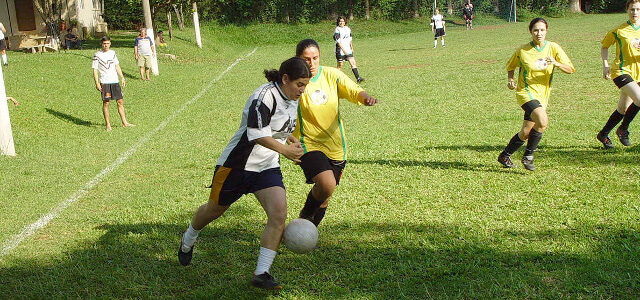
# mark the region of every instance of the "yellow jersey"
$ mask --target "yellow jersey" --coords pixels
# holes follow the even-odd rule
[[[640,27],[634,27],[628,20],[607,33],[601,42],[603,48],[608,48],[615,44],[616,44],[616,54],[614,63],[610,67],[610,72],[611,78],[615,78],[621,75],[627,74],[631,76],[635,82],[640,80],[640,68],[638,61],[640,54]]]
[[[520,106],[529,101],[534,100],[538,100],[543,107],[546,108],[550,94],[551,84],[553,76],[554,66],[546,62],[546,57],[552,57],[558,62],[562,64],[568,65],[575,71],[572,63],[564,51],[557,43],[546,41],[540,48],[536,47],[533,42],[525,44],[518,48],[506,64],[507,71],[511,71],[519,67],[518,81],[516,91],[516,98]]]
[[[358,94],[364,90],[340,70],[330,67],[320,66],[317,73],[309,82],[300,98],[298,105],[298,117],[293,135],[300,140],[304,153],[317,150],[322,152],[331,160],[346,160],[347,153],[345,133],[339,110],[339,99],[346,99],[351,102],[361,105],[357,99]]]

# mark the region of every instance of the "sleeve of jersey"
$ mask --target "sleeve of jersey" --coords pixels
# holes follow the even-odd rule
[[[614,31],[609,31],[605,36],[601,42],[602,48],[608,48],[612,46],[615,42]]]
[[[335,32],[334,30],[333,38],[336,43],[338,43],[339,42],[340,34],[338,30],[338,28],[336,28]]]
[[[272,136],[272,133],[270,125],[271,119],[271,112],[275,103],[272,95],[269,91],[261,95],[258,93],[258,97],[252,101],[248,112],[247,121],[247,139],[250,141],[264,137]]]
[[[140,39],[136,38],[134,40],[134,47],[138,46],[138,42],[139,40]]]
[[[99,66],[98,57],[94,54],[92,61],[91,67],[93,68],[91,69],[98,69]]]
[[[506,65],[506,69],[507,71],[511,71],[518,67],[520,63],[518,55],[520,49],[519,49],[517,50],[516,50],[508,61]]]
[[[338,70],[334,73],[336,76],[336,82],[338,94],[338,97],[342,99],[346,99],[349,101],[360,105],[363,103],[358,102],[358,94],[365,90],[361,88],[361,87],[352,80],[344,73]]]
[[[575,69],[570,59],[565,52],[559,45],[555,45],[556,52],[556,56],[555,58],[559,63],[570,66],[573,72],[574,71],[575,73]]]
[[[119,61],[116,54],[115,53],[114,51],[114,58],[113,56],[114,63],[115,65],[119,65]]]

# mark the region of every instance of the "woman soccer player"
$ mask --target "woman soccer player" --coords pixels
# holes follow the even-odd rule
[[[440,36],[442,48],[443,47],[445,47],[445,43],[444,39],[445,35],[445,22],[444,17],[440,14],[439,9],[436,9],[431,19],[431,28],[433,33],[434,31],[434,44],[433,48],[435,49],[437,45],[437,40]]]
[[[212,181],[211,190],[208,202],[198,208],[182,238],[178,252],[179,263],[185,266],[189,264],[192,258],[193,248],[200,230],[223,214],[231,204],[247,193],[253,193],[265,211],[268,219],[260,240],[261,245],[256,268],[250,283],[256,287],[266,289],[280,289],[281,287],[268,272],[275,257],[285,225],[286,214],[286,200],[278,153],[295,162],[299,162],[299,158],[303,153],[299,142],[290,135],[295,127],[298,104],[297,100],[304,90],[311,76],[307,63],[300,58],[294,57],[283,62],[278,70],[265,71],[265,75],[269,82],[262,85],[253,92],[245,103],[240,126],[218,159]]]
[[[300,217],[309,220],[318,226],[325,214],[329,199],[339,182],[346,163],[346,143],[343,124],[339,111],[339,99],[342,98],[354,103],[371,106],[377,103],[376,99],[371,97],[346,75],[337,69],[320,65],[320,57],[319,46],[314,40],[306,39],[299,42],[296,49],[296,55],[304,59],[308,64],[313,77],[310,81],[300,99],[298,120],[294,134],[300,141],[304,154],[300,159],[300,165],[305,175],[307,183],[314,184],[300,213]]]
[[[640,0],[628,0],[626,4],[629,20],[608,32],[602,41],[601,55],[603,66],[603,78],[608,79],[613,78],[613,81],[620,90],[620,95],[616,109],[611,115],[605,125],[596,136],[606,149],[614,147],[608,135],[611,130],[622,120],[622,124],[616,129],[616,133],[622,145],[630,146],[629,137],[628,126],[640,109],[640,87],[638,83],[640,76],[640,64],[636,61],[640,53]],[[608,50],[614,43],[616,46],[616,58],[614,62],[614,67],[610,68],[607,61],[608,55]]]
[[[508,76],[507,88],[516,90],[516,98],[519,104],[524,111],[524,119],[521,130],[513,136],[504,150],[498,157],[498,161],[505,167],[510,168],[515,167],[510,158],[513,153],[528,140],[522,159],[523,166],[528,170],[534,171],[533,154],[548,124],[546,109],[550,93],[551,78],[556,67],[565,73],[572,74],[575,70],[570,60],[564,51],[558,44],[545,40],[548,27],[546,20],[539,18],[534,18],[529,25],[529,30],[532,37],[532,41],[518,48],[506,64]],[[514,69],[520,67],[517,85],[514,80]]]
[[[346,26],[346,18],[341,16],[337,18],[336,25],[333,38],[336,45],[335,50],[337,62],[337,67],[339,70],[342,66],[344,60],[347,60],[351,66],[354,75],[358,83],[364,81],[364,78],[360,77],[357,68],[355,59],[353,55],[353,47],[350,27]]]

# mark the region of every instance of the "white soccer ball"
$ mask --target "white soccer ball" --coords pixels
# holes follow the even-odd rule
[[[315,225],[307,219],[298,218],[289,222],[284,231],[283,236],[284,243],[287,248],[293,252],[300,254],[308,253],[314,249],[317,243],[318,237],[318,232]]]

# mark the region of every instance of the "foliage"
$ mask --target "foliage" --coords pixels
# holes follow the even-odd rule
[[[593,0],[589,12],[620,12],[624,11],[624,8],[626,1],[616,0]]]

